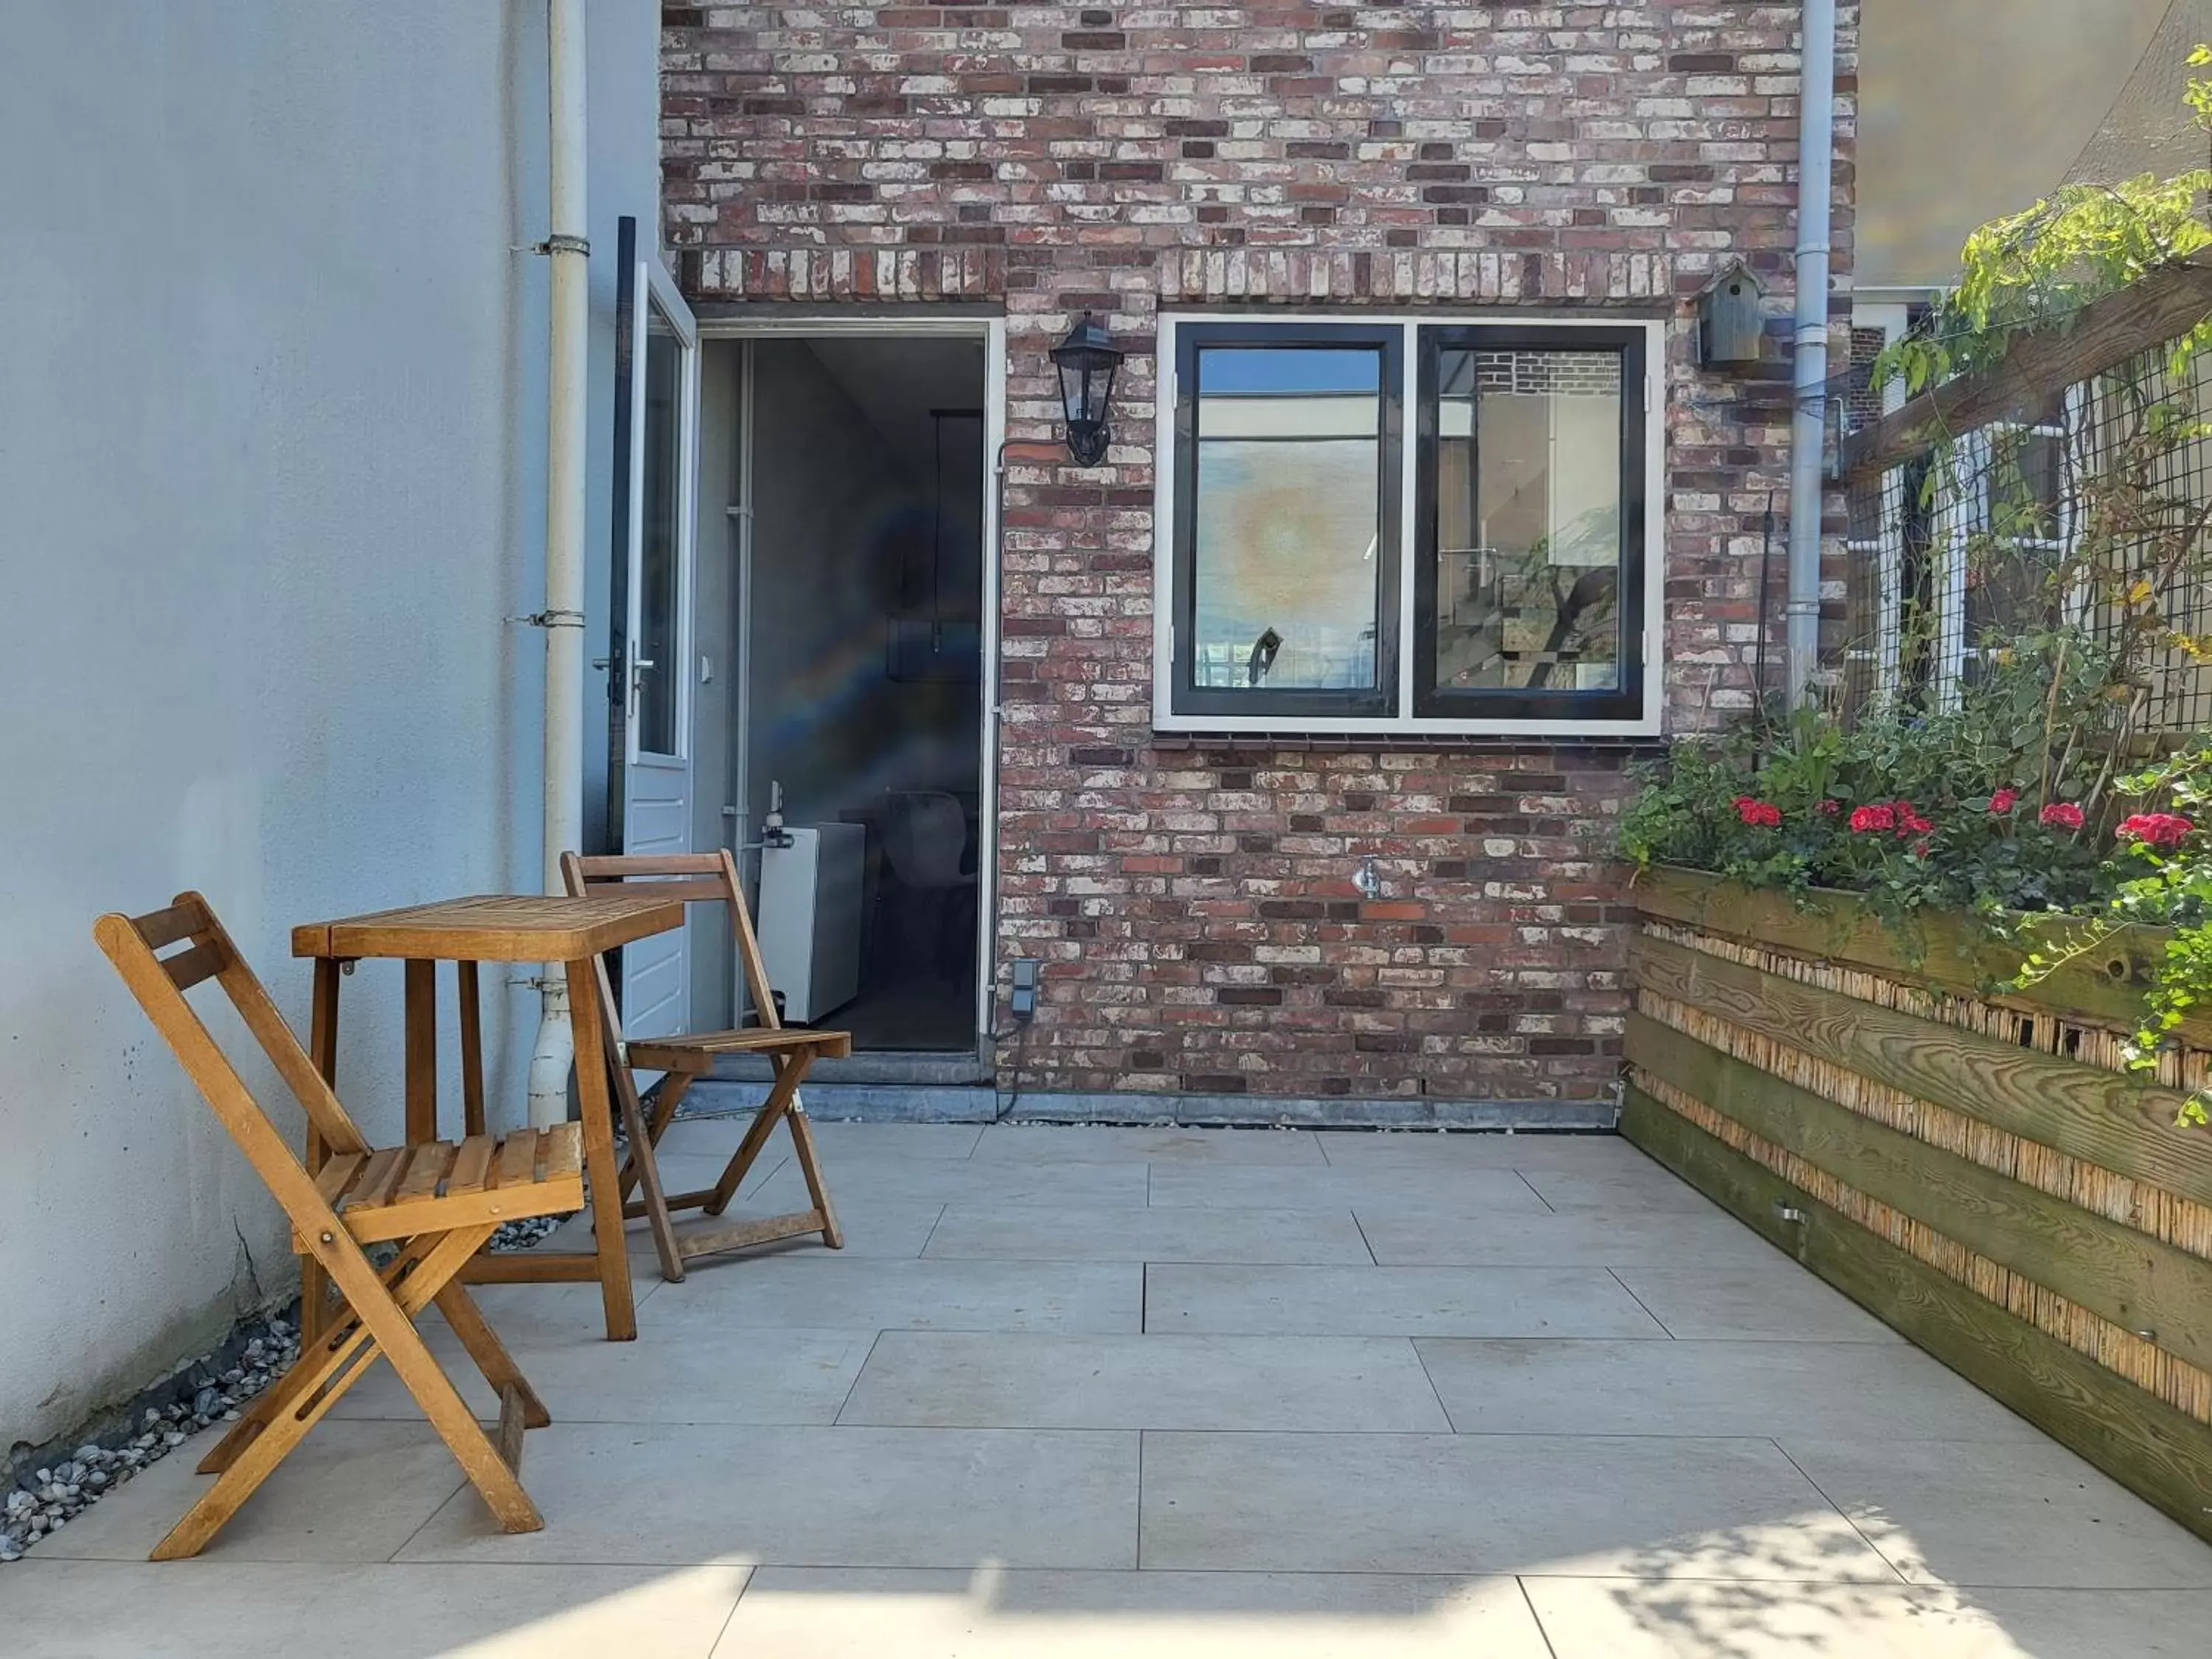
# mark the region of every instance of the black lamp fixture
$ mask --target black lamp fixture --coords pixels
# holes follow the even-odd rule
[[[1088,311],[1050,353],[1059,373],[1070,453],[1079,466],[1094,466],[1105,459],[1111,437],[1108,415],[1115,381],[1124,355]]]

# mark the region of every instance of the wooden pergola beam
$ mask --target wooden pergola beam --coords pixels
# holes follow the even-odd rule
[[[1844,483],[1848,489],[1870,481],[1945,440],[2002,421],[2030,418],[2071,386],[2144,350],[2175,340],[2212,315],[2212,260],[2198,256],[2160,269],[2124,289],[2096,300],[2056,327],[2018,337],[2002,359],[1985,369],[1954,379],[1923,392],[1881,420],[1847,438],[1843,447]]]

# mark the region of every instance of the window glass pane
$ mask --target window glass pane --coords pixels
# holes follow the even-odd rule
[[[1396,555],[1378,546],[1382,501],[1383,430],[1382,355],[1378,349],[1218,347],[1198,352],[1193,578],[1195,617],[1191,679],[1199,689],[1373,690],[1376,687],[1378,559]]]
[[[645,387],[643,477],[638,481],[642,502],[642,543],[638,574],[640,586],[640,635],[633,643],[637,684],[638,748],[644,752],[672,756],[678,752],[677,684],[680,592],[678,544],[681,343],[657,308],[648,304],[643,368]]]
[[[1619,603],[1622,562],[1622,371],[1617,350],[1446,349],[1440,359],[1434,677],[1438,690],[1612,691],[1622,690]]]

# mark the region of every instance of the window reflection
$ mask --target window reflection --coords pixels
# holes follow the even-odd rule
[[[1550,349],[1451,349],[1441,354],[1438,421],[1435,672],[1437,690],[1614,690],[1620,688],[1620,594],[1622,559],[1622,374],[1619,352]]]
[[[1223,348],[1198,353],[1193,581],[1195,606],[1192,681],[1199,688],[1372,690],[1377,684],[1378,545],[1382,502],[1383,398],[1382,353],[1375,349]]]

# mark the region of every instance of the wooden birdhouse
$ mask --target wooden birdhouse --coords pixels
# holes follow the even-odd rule
[[[1698,294],[1701,363],[1707,368],[1757,363],[1764,356],[1765,322],[1761,303],[1767,289],[1764,282],[1741,260],[1733,260]]]

